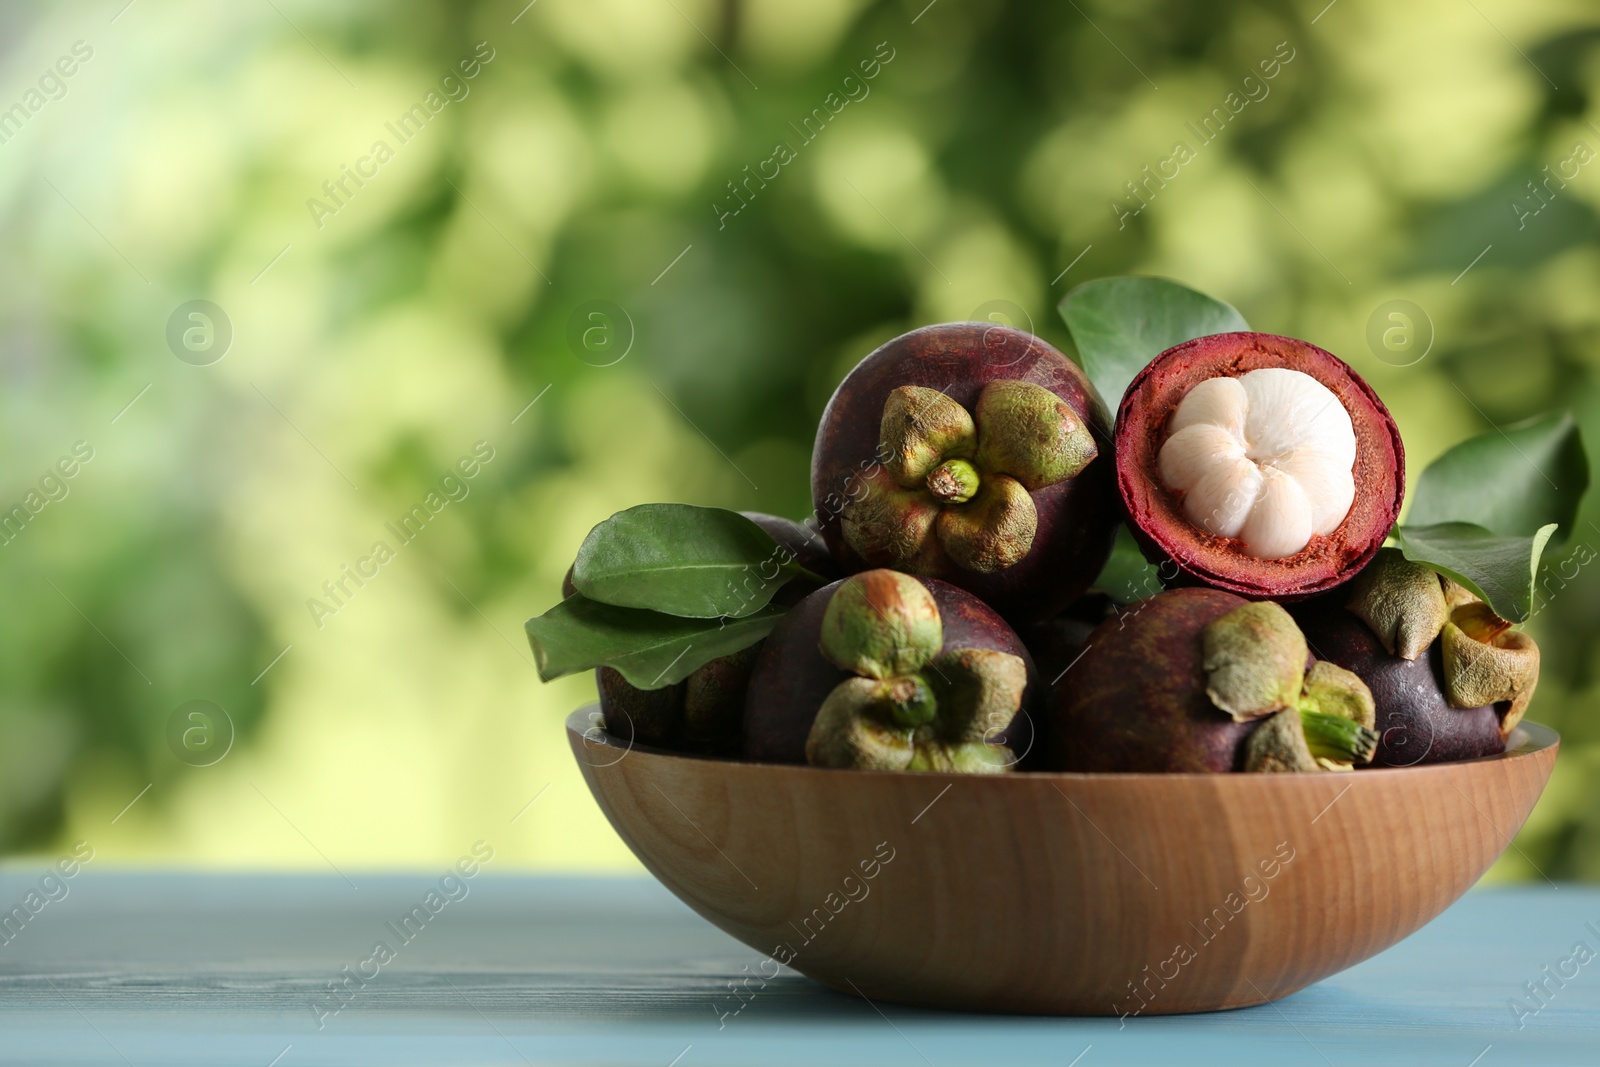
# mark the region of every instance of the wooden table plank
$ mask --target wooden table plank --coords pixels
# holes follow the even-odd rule
[[[87,869],[0,943],[0,1063],[233,1064],[410,1064],[631,1063],[683,1067],[718,1064],[941,1065],[998,1062],[1088,1066],[1129,1063],[1420,1064],[1594,1064],[1600,1055],[1600,962],[1567,965],[1563,985],[1549,980],[1548,1006],[1518,1023],[1507,1004],[1514,996],[1531,1003],[1523,984],[1559,970],[1579,942],[1600,953],[1600,890],[1575,886],[1477,890],[1420,933],[1378,957],[1275,1005],[1213,1015],[1117,1020],[1034,1019],[932,1013],[845,997],[787,972],[740,1006],[726,984],[761,957],[704,923],[652,881],[478,876],[404,944],[389,927],[438,885],[438,874],[339,877],[147,873]],[[326,985],[369,957],[380,939],[399,950],[336,1014],[320,1015],[335,1006]],[[42,872],[11,866],[0,871],[0,908],[22,901]]]

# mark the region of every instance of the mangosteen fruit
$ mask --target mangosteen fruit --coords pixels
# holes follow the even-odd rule
[[[991,773],[1009,771],[1027,744],[1017,725],[1038,690],[1033,664],[1019,638],[991,608],[952,584],[885,569],[867,570],[814,592],[788,613],[764,642],[747,689],[744,722],[744,755],[753,760],[875,770],[931,770]]]
[[[610,667],[596,667],[595,677],[601,711],[606,731],[614,737],[629,744],[638,743],[661,748],[676,748],[683,719],[685,681],[649,690],[634,686],[618,671]]]
[[[648,690],[631,685],[617,670],[606,666],[595,669],[599,701],[607,733],[625,742],[705,755],[736,756],[739,751],[745,691],[761,646],[759,641],[746,649],[712,660],[676,684]]]
[[[1342,770],[1370,759],[1376,744],[1371,694],[1353,673],[1311,658],[1303,635],[1283,608],[1272,602],[1253,602],[1218,589],[1190,587],[1167,591],[1129,606],[1104,622],[1090,635],[1081,658],[1055,685],[1050,732],[1058,765],[1069,771],[1213,772]]]
[[[1398,549],[1385,548],[1348,588],[1295,606],[1294,613],[1315,654],[1349,669],[1365,681],[1374,698],[1379,739],[1374,766],[1404,766],[1475,758],[1503,752],[1510,732],[1523,717],[1538,681],[1539,651],[1531,637],[1514,629],[1471,592],[1420,564],[1406,560]]]
[[[1151,562],[1173,563],[1183,584],[1203,584],[1251,598],[1288,602],[1320,593],[1353,578],[1381,547],[1399,513],[1404,491],[1403,447],[1396,424],[1375,392],[1343,361],[1313,344],[1270,334],[1239,332],[1200,337],[1166,350],[1137,374],[1122,400],[1117,417],[1116,446],[1118,485],[1136,539]]]
[[[1016,625],[1050,618],[1084,592],[1106,562],[1121,515],[1115,494],[1107,412],[1088,378],[1074,362],[1035,336],[1006,327],[966,322],[925,327],[891,340],[866,357],[839,385],[822,416],[813,456],[812,489],[822,537],[846,573],[881,566],[949,582],[979,597]]]

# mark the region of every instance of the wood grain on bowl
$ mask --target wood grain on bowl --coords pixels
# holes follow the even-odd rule
[[[587,708],[568,719],[569,740],[597,802],[619,834],[652,874],[699,914],[768,957],[743,980],[752,993],[784,964],[847,993],[896,1002],[964,1010],[1085,1015],[1155,1014],[1223,1009],[1272,1001],[1369,957],[1419,929],[1467,890],[1511,842],[1548,780],[1560,740],[1546,727],[1524,723],[1505,755],[1458,763],[1340,774],[1021,774],[989,776],[847,771],[684,757],[611,739]]]

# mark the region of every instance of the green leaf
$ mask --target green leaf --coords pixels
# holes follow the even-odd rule
[[[1579,430],[1569,413],[1543,416],[1502,430],[1493,430],[1455,445],[1427,467],[1416,481],[1406,521],[1408,527],[1461,522],[1476,524],[1498,535],[1532,536],[1546,524],[1555,523],[1570,531],[1589,480],[1588,464]]]
[[[597,603],[579,594],[567,598],[541,616],[527,620],[525,627],[542,681],[603,666],[615,667],[636,688],[653,689],[675,684],[706,663],[745,648],[764,638],[786,612],[770,607],[742,619],[687,619],[644,610]]]
[[[616,606],[639,608],[695,619],[748,616],[761,610],[796,570],[791,555],[753,521],[733,511],[678,504],[647,504],[622,511],[593,528],[578,551],[573,573],[574,587],[589,599]]]
[[[1111,555],[1091,589],[1103,593],[1118,603],[1125,604],[1142,600],[1161,592],[1163,587],[1157,568],[1146,560],[1125,524],[1119,527]]]
[[[1241,315],[1233,307],[1167,279],[1140,277],[1113,277],[1088,282],[1069,291],[1058,306],[1076,346],[1080,362],[1114,416],[1128,384],[1155,356],[1175,345],[1197,337],[1250,329]]]
[[[1470,523],[1454,522],[1431,525],[1397,527],[1393,533],[1405,557],[1426,565],[1464,585],[1489,604],[1500,617],[1518,624],[1531,617],[1534,579],[1544,547],[1557,527],[1553,522],[1538,529],[1530,536],[1502,535]]]

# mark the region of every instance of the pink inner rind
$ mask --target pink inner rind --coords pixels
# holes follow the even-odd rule
[[[1395,421],[1371,387],[1339,358],[1308,342],[1271,334],[1240,332],[1198,338],[1168,349],[1144,368],[1125,392],[1116,421],[1117,483],[1135,535],[1147,558],[1158,564],[1170,560],[1189,578],[1245,596],[1295,600],[1327,590],[1355,576],[1381,546],[1398,516],[1404,493],[1404,449]],[[1202,380],[1223,376],[1235,377],[1262,367],[1282,367],[1307,373],[1332,391],[1349,412],[1358,443],[1355,469],[1356,498],[1347,517],[1329,536],[1316,535],[1301,552],[1274,561],[1246,556],[1237,540],[1204,533],[1185,515],[1179,498],[1161,483],[1157,459],[1173,411],[1186,393]]]

